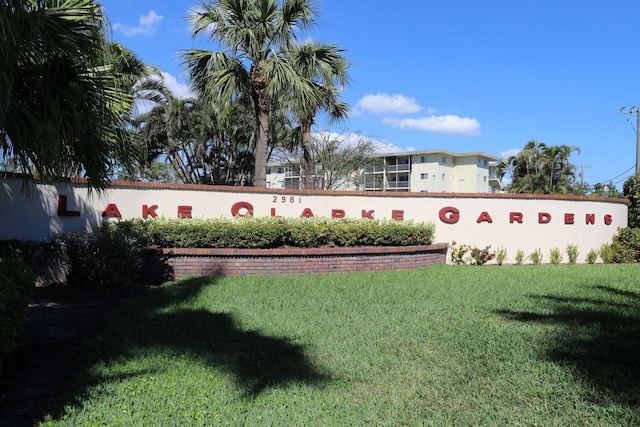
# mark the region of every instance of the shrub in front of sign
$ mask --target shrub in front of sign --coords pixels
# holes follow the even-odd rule
[[[612,253],[612,262],[619,263],[627,263],[640,261],[640,228],[631,228],[627,227],[625,228],[620,228],[614,237],[611,245]]]
[[[599,253],[600,257],[605,264],[614,262],[613,261],[613,254],[612,245],[606,243],[601,245],[599,249]]]
[[[20,330],[27,313],[28,306],[34,287],[36,277],[29,263],[25,261],[19,249],[3,247],[0,251],[0,360],[17,345]]]
[[[507,257],[507,249],[502,247],[496,249],[496,261],[498,265],[502,265],[506,259]]]
[[[541,264],[543,258],[543,254],[539,248],[535,250],[530,254],[529,253],[529,258],[533,263],[533,264],[537,265]]]
[[[550,250],[550,263],[556,265],[561,263],[563,259],[563,256],[560,249],[556,247]]]
[[[66,284],[71,287],[84,288],[113,288],[136,282],[138,272],[141,261],[140,255],[143,245],[143,241],[140,236],[138,227],[128,221],[117,223],[104,222],[94,233],[75,233],[64,235],[59,237],[64,253],[62,264],[66,271]]]
[[[566,252],[568,257],[569,264],[576,264],[578,256],[579,256],[579,250],[577,245],[569,244],[568,244],[566,248]]]
[[[139,237],[147,246],[185,248],[195,247],[212,248],[272,248],[286,246],[305,248],[327,246],[402,246],[431,244],[435,231],[435,225],[431,223],[420,223],[409,221],[391,221],[360,219],[296,218],[249,217],[229,219],[173,219],[157,218],[149,221],[141,220],[123,221],[131,224]]]
[[[598,257],[598,251],[594,249],[592,249],[588,252],[586,260],[588,264],[594,264],[596,261]]]

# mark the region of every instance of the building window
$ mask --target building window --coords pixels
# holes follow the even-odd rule
[[[488,160],[484,160],[483,164],[485,165],[483,166],[488,166]]]
[[[271,182],[268,182],[267,180],[266,184],[266,188],[270,188],[271,186]]]
[[[442,158],[442,162],[443,164],[447,163],[447,158],[443,156]]]
[[[424,180],[428,179],[429,175],[428,173],[421,173],[421,179]]]
[[[446,176],[446,174],[444,173],[442,173],[442,180],[445,180]]]
[[[277,169],[277,173],[280,174],[285,173],[285,168],[283,167],[278,167]]]
[[[266,173],[267,175],[271,174],[271,168],[266,168]]]
[[[427,163],[428,161],[428,156],[421,156],[420,158],[420,162],[423,163]]]
[[[486,184],[487,180],[487,176],[484,176],[484,181]]]

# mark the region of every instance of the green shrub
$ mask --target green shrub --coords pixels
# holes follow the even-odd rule
[[[521,265],[524,262],[525,256],[524,250],[518,249],[516,253],[516,255],[515,260],[517,265]]]
[[[137,279],[142,244],[136,228],[131,221],[125,221],[118,223],[104,222],[94,233],[73,233],[58,237],[64,249],[64,256],[63,265],[67,271],[67,285],[72,287],[87,288],[109,288],[122,286]]]
[[[569,262],[571,264],[575,264],[579,255],[579,250],[577,245],[569,244],[568,244],[566,248],[566,252],[568,256]]]
[[[10,254],[4,254],[0,261],[0,360],[17,345],[20,330],[27,313],[28,305],[35,283],[35,275],[30,265],[24,260],[20,251],[16,249]]]
[[[640,261],[640,228],[631,228],[627,227],[618,229],[618,233],[614,237],[611,246],[613,254],[612,262],[619,263],[624,263]]]
[[[606,243],[600,246],[599,253],[600,257],[605,264],[612,263],[613,261],[613,250],[611,245]]]
[[[562,254],[559,248],[555,247],[557,248],[552,248],[550,251],[550,262],[555,265],[559,264],[562,262],[563,258]]]
[[[469,245],[457,245],[457,241],[452,241],[450,248],[451,260],[453,264],[460,265],[466,265],[467,263],[469,249]]]
[[[501,247],[496,249],[496,261],[498,265],[502,265],[506,259],[507,255],[507,251],[506,248]]]
[[[470,256],[474,261],[475,265],[481,266],[495,257],[495,253],[490,252],[490,245],[483,248],[485,249],[480,249],[476,247],[470,248]]]
[[[535,250],[530,254],[529,253],[529,258],[533,263],[537,265],[541,264],[543,257],[541,250],[539,248]]]
[[[586,260],[588,264],[594,264],[597,259],[598,255],[598,251],[594,249],[592,249],[588,252]]]
[[[292,218],[250,217],[240,217],[232,219],[168,219],[158,218],[148,221],[138,220],[128,221],[141,241],[151,246],[160,247],[265,248],[272,248],[286,245],[296,247],[387,245],[394,246],[422,245],[431,243],[435,232],[435,226],[431,223],[415,223],[411,221],[382,221],[363,219]]]

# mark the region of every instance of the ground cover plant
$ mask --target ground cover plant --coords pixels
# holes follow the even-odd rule
[[[571,265],[567,264],[480,269],[447,265],[409,271],[276,277],[191,278],[168,284],[137,297],[110,314],[104,331],[83,346],[83,369],[72,382],[60,413],[54,411],[43,425],[507,425],[593,425],[624,426],[640,424],[640,294],[637,265]]]

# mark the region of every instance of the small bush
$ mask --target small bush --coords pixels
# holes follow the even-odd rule
[[[457,241],[452,241],[450,248],[451,260],[453,264],[460,265],[467,265],[468,255],[469,249],[470,249],[468,245],[457,245]]]
[[[614,236],[611,246],[613,254],[613,262],[618,263],[624,263],[640,261],[640,228],[631,228],[627,227],[618,229],[618,234]]]
[[[516,253],[515,260],[517,265],[521,265],[524,261],[525,257],[525,255],[524,251],[519,249]]]
[[[559,248],[552,248],[550,251],[550,262],[555,265],[559,264],[562,262],[563,258],[562,254]]]
[[[502,265],[506,259],[507,255],[507,251],[506,248],[501,247],[496,249],[496,261],[498,265]]]
[[[543,257],[543,256],[540,249],[539,248],[535,250],[530,254],[529,253],[529,258],[533,263],[533,264],[537,265],[541,264]]]
[[[605,243],[600,247],[599,252],[600,257],[604,263],[608,264],[613,262],[613,250],[610,244]]]
[[[104,222],[94,233],[76,233],[64,235],[59,237],[64,249],[64,257],[63,264],[67,271],[67,285],[72,287],[87,288],[109,288],[122,286],[136,280],[140,263],[141,242],[137,232],[130,222],[125,221],[120,223]]]
[[[490,245],[483,248],[485,249],[480,249],[476,247],[470,248],[470,256],[474,261],[475,265],[481,266],[495,257],[495,253],[490,252]]]
[[[586,260],[588,262],[586,263],[593,264],[596,262],[598,255],[598,251],[594,249],[592,249],[588,252]]]
[[[20,251],[16,249],[10,254],[5,253],[0,260],[0,360],[18,344],[19,333],[27,313],[28,304],[34,288],[35,276],[31,267],[24,259]]]
[[[577,245],[569,244],[568,244],[566,248],[566,252],[568,256],[569,264],[575,264],[579,255],[579,250]]]

